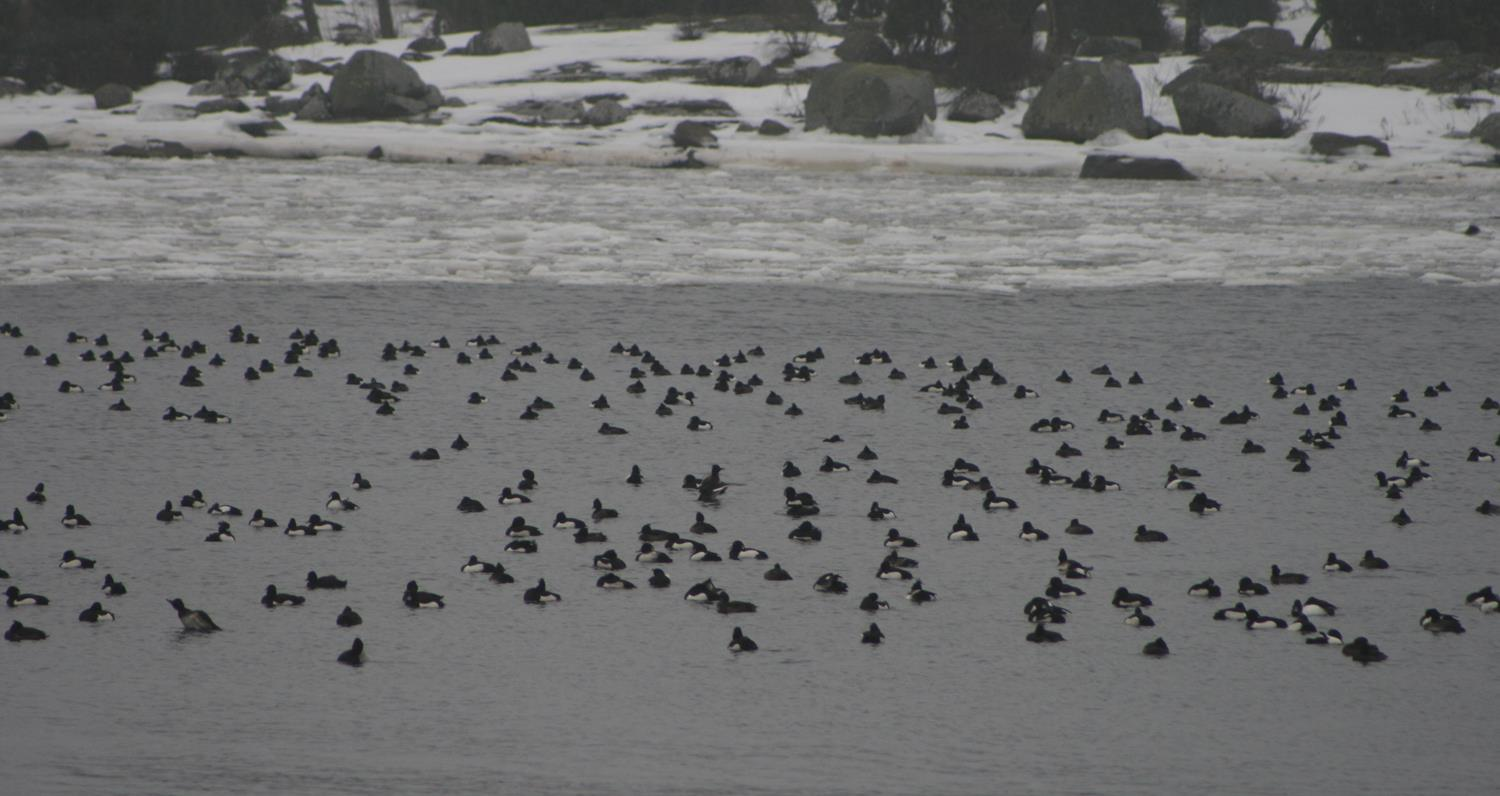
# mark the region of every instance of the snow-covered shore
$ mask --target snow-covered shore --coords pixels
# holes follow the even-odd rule
[[[123,109],[97,110],[92,95],[74,92],[22,95],[0,99],[0,146],[36,129],[69,153],[100,154],[117,145],[175,140],[198,152],[233,149],[247,156],[293,158],[363,156],[377,145],[388,159],[475,164],[487,156],[513,161],[575,165],[659,166],[682,156],[669,142],[673,125],[687,117],[639,111],[613,127],[527,126],[484,121],[525,100],[573,100],[614,94],[626,108],[654,102],[722,99],[737,113],[718,128],[719,147],[696,154],[706,164],[730,168],[1075,176],[1087,154],[1101,152],[1173,158],[1204,179],[1343,182],[1436,181],[1500,184],[1500,168],[1475,167],[1495,159],[1497,152],[1465,134],[1492,107],[1493,94],[1477,93],[1480,104],[1458,109],[1448,97],[1413,88],[1329,83],[1279,87],[1306,125],[1298,134],[1286,139],[1220,138],[1166,134],[1144,141],[1114,131],[1084,145],[1024,139],[1019,129],[1030,92],[994,122],[957,123],[940,116],[915,136],[873,139],[804,130],[799,119],[807,84],[776,84],[753,87],[707,85],[684,75],[707,63],[744,54],[768,62],[778,53],[774,33],[712,32],[697,41],[678,41],[675,26],[663,24],[628,30],[533,28],[531,51],[486,57],[444,56],[413,64],[424,80],[465,105],[441,109],[441,122],[309,122],[278,116],[285,129],[263,138],[248,137],[238,124],[263,118],[261,97],[245,97],[250,113],[214,113],[171,121],[160,106],[193,106],[207,97],[189,96],[189,85],[169,80],[145,87]],[[1146,113],[1169,127],[1178,121],[1171,101],[1159,89],[1190,65],[1190,57],[1175,56],[1133,67],[1142,88]],[[1390,158],[1359,154],[1330,158],[1312,153],[1308,139],[1317,131],[1377,136],[1389,144]],[[357,47],[325,42],[278,50],[287,60],[340,61],[366,47],[399,56],[410,36]],[[822,40],[796,65],[799,70],[833,63],[836,40]],[[296,98],[316,82],[328,86],[327,74],[298,75],[276,95]],[[772,138],[750,129],[765,119],[779,120],[792,131]],[[581,81],[560,67],[586,61],[602,78]],[[469,33],[447,35],[449,46],[462,45]]]

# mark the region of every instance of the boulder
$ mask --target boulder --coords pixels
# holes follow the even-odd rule
[[[672,134],[672,141],[675,146],[682,148],[711,148],[717,146],[717,139],[710,125],[703,122],[687,120],[678,123]]]
[[[1500,111],[1488,115],[1473,127],[1469,135],[1485,143],[1500,150]]]
[[[704,80],[710,84],[737,86],[756,86],[763,82],[766,70],[756,58],[749,56],[739,56],[721,60],[709,65],[704,72]]]
[[[25,133],[10,146],[10,149],[18,151],[47,151],[49,148],[49,142],[43,134],[35,130],[30,130]]]
[[[805,128],[812,131],[826,126],[831,132],[868,136],[912,134],[922,127],[924,120],[936,118],[937,110],[933,80],[927,72],[894,66],[866,63],[840,63],[820,69],[811,81],[805,100]]]
[[[139,158],[162,159],[175,158],[190,159],[196,156],[194,152],[179,142],[151,140],[145,147],[125,144],[114,146],[105,153],[109,156]]]
[[[1003,102],[992,94],[977,90],[965,90],[950,105],[947,117],[949,121],[960,122],[980,122],[991,121],[1002,115],[1005,109]]]
[[[330,102],[327,94],[321,85],[315,83],[304,92],[299,101],[300,105],[295,114],[295,118],[300,121],[327,121],[333,118]]]
[[[1121,129],[1136,137],[1144,137],[1146,130],[1140,87],[1129,67],[1113,58],[1096,62],[1071,60],[1058,68],[1039,90],[1022,120],[1022,131],[1026,138],[1060,140],[1082,143],[1112,129]]]
[[[0,98],[7,98],[12,96],[21,95],[28,93],[27,87],[24,81],[13,77],[4,76],[0,78]]]
[[[335,43],[346,46],[353,45],[363,45],[374,44],[376,40],[375,36],[360,25],[352,23],[341,23],[335,27],[332,38]]]
[[[512,166],[522,164],[521,160],[505,153],[486,153],[479,160],[479,165],[494,166]]]
[[[591,126],[598,127],[608,126],[620,123],[629,118],[629,112],[619,102],[613,99],[603,99],[590,105],[583,113],[581,117],[582,122]]]
[[[1186,170],[1178,161],[1169,158],[1139,157],[1117,154],[1092,154],[1087,156],[1080,172],[1080,178],[1085,179],[1189,180],[1197,180],[1195,176]]]
[[[1201,82],[1214,85],[1254,97],[1260,97],[1262,89],[1252,70],[1227,63],[1200,63],[1187,69],[1161,88],[1161,95],[1169,97],[1188,85]]]
[[[1291,54],[1298,52],[1298,43],[1291,32],[1283,29],[1266,27],[1253,27],[1244,29],[1214,44],[1214,49],[1243,49],[1275,54]]]
[[[293,65],[293,71],[298,75],[321,74],[330,74],[334,71],[324,64],[310,59],[297,59]]]
[[[430,61],[433,60],[432,56],[423,53],[407,50],[400,54],[400,59],[404,61],[417,63]]]
[[[264,138],[275,132],[283,132],[286,128],[278,121],[274,119],[261,120],[241,122],[237,126],[240,130],[251,137]]]
[[[245,113],[251,109],[240,99],[222,97],[201,102],[196,105],[194,109],[198,115],[224,112]]]
[[[243,41],[254,46],[266,49],[273,49],[310,43],[312,38],[300,22],[290,17],[280,14],[269,14],[256,23],[246,35]]]
[[[133,98],[132,90],[123,84],[115,83],[107,83],[95,89],[94,98],[97,109],[106,110],[122,106],[131,102]]]
[[[192,120],[197,117],[198,112],[192,107],[167,103],[148,103],[139,108],[136,114],[137,121],[146,122],[163,122]]]
[[[427,35],[413,40],[407,46],[406,50],[422,53],[442,52],[447,50],[447,46],[444,40],[438,36]]]
[[[584,103],[580,100],[569,101],[528,99],[505,107],[505,111],[541,124],[573,124],[583,121],[585,113]]]
[[[266,98],[261,109],[271,116],[279,116],[292,114],[300,109],[305,99],[286,96],[273,95]]]
[[[291,63],[273,53],[257,49],[247,49],[223,54],[219,60],[208,56],[196,57],[174,62],[173,72],[175,79],[186,79],[178,75],[178,63],[184,63],[183,72],[197,75],[197,68],[209,63],[216,64],[212,79],[206,82],[199,80],[189,93],[197,95],[235,96],[278,89],[290,83],[293,72]]]
[[[1353,136],[1331,132],[1314,132],[1310,140],[1311,150],[1317,154],[1331,157],[1346,154],[1348,150],[1363,147],[1368,148],[1375,156],[1390,157],[1390,152],[1386,143],[1371,135]]]
[[[887,64],[894,60],[893,50],[875,31],[867,29],[859,29],[850,32],[834,49],[834,55],[842,61],[849,63],[868,63]]]
[[[396,57],[376,50],[361,50],[349,58],[333,77],[329,90],[329,109],[334,117],[369,119],[404,117],[422,113],[441,104],[440,92],[435,97],[413,68]]]
[[[1175,92],[1172,96],[1183,134],[1257,138],[1280,137],[1286,134],[1286,125],[1280,113],[1274,106],[1244,94],[1207,83],[1200,82],[1191,84]]]
[[[474,35],[468,42],[463,50],[464,54],[473,55],[494,55],[531,50],[532,45],[525,26],[516,22],[507,22],[495,26]]]
[[[1117,57],[1126,60],[1142,52],[1142,44],[1139,38],[1120,36],[1087,36],[1076,48],[1075,55],[1079,57],[1092,57],[1096,58],[1110,56]]]
[[[774,119],[768,119],[763,120],[757,129],[759,135],[775,137],[785,135],[790,132],[790,128],[786,125]]]

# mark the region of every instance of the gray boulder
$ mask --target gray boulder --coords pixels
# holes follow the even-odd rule
[[[245,93],[276,90],[291,82],[293,72],[291,63],[277,55],[263,50],[250,49],[226,54],[227,62],[218,70],[215,80],[227,83],[232,81],[243,85]]]
[[[756,58],[749,56],[740,56],[722,60],[709,65],[704,74],[705,81],[712,84],[736,86],[756,86],[763,82],[767,71]]]
[[[1094,154],[1086,157],[1080,173],[1081,179],[1190,180],[1198,179],[1177,161],[1169,158],[1139,157],[1116,154]]]
[[[1291,32],[1283,29],[1264,27],[1254,27],[1242,30],[1229,37],[1214,44],[1214,49],[1243,49],[1275,54],[1291,54],[1298,51],[1298,43]]]
[[[520,23],[510,22],[500,24],[474,35],[462,51],[469,55],[493,55],[530,50],[532,45],[525,26]]]
[[[548,124],[573,124],[583,121],[585,113],[584,103],[580,100],[549,100],[529,99],[504,107],[505,111],[525,118],[535,123]]]
[[[34,130],[29,130],[13,143],[10,148],[17,151],[47,151],[49,148],[49,143],[44,134]]]
[[[1074,54],[1079,57],[1102,57],[1111,56],[1128,59],[1142,52],[1142,43],[1139,38],[1120,36],[1089,36],[1079,43]]]
[[[289,115],[297,112],[305,101],[304,99],[287,96],[274,95],[266,98],[261,109],[271,116]]]
[[[1022,131],[1026,138],[1060,140],[1081,143],[1112,129],[1122,129],[1136,137],[1145,137],[1146,126],[1140,87],[1129,67],[1112,58],[1096,62],[1071,61],[1058,68],[1037,93],[1022,120]]]
[[[1162,87],[1161,94],[1169,97],[1188,85],[1201,82],[1214,85],[1254,97],[1261,96],[1261,87],[1251,70],[1228,63],[1200,63],[1189,68]]]
[[[1371,135],[1353,136],[1330,132],[1314,132],[1310,140],[1311,150],[1316,154],[1333,157],[1346,154],[1349,150],[1363,147],[1369,149],[1371,153],[1377,156],[1390,157],[1390,152],[1386,143]]]
[[[937,110],[933,80],[927,72],[894,66],[866,63],[840,63],[823,68],[813,77],[805,100],[805,128],[812,131],[826,126],[832,132],[872,137],[883,135],[908,135],[920,129],[925,119],[936,118]]]
[[[583,112],[581,118],[582,122],[591,126],[598,127],[608,126],[620,123],[629,118],[629,112],[617,100],[605,98],[592,104]]]
[[[977,90],[966,90],[955,99],[949,108],[947,117],[949,121],[960,122],[978,122],[991,121],[1004,114],[1005,106],[999,98],[989,93]]]
[[[1244,94],[1210,84],[1201,82],[1188,85],[1171,95],[1183,135],[1205,134],[1210,136],[1263,138],[1284,136],[1288,130],[1280,113],[1274,106]]]
[[[845,63],[869,63],[886,64],[894,61],[894,55],[890,46],[873,30],[859,29],[850,32],[834,49],[835,56]]]
[[[717,139],[710,124],[698,121],[687,120],[678,123],[672,134],[672,143],[679,148],[711,148],[717,146]]]
[[[1488,115],[1472,128],[1470,136],[1500,150],[1500,111]]]
[[[353,55],[336,73],[329,88],[329,109],[334,117],[370,119],[403,117],[423,113],[441,104],[441,94],[430,90],[413,68],[396,57],[376,50],[361,50]]]
[[[136,120],[143,122],[161,122],[184,121],[196,118],[198,114],[194,107],[187,106],[170,103],[148,103],[143,105],[136,111]]]
[[[768,118],[763,120],[757,129],[758,135],[773,137],[785,135],[790,133],[790,128],[777,120]]]
[[[241,122],[237,126],[240,130],[251,137],[262,138],[267,137],[272,133],[285,131],[285,127],[278,121],[274,119],[262,120]]]
[[[17,78],[5,76],[0,76],[0,98],[6,98],[17,95],[23,95],[29,93],[25,82]]]
[[[332,38],[335,43],[346,46],[374,44],[376,40],[375,36],[358,24],[350,23],[341,23],[335,27]]]
[[[133,98],[132,90],[124,85],[116,83],[106,83],[95,90],[94,98],[97,109],[106,110],[122,106],[131,102]]]
[[[191,159],[196,155],[193,151],[179,142],[152,140],[144,147],[126,144],[118,145],[106,151],[108,156],[150,159],[167,159],[172,158]]]
[[[448,47],[442,37],[429,35],[412,40],[407,46],[407,50],[421,53],[444,52]]]
[[[223,97],[199,102],[194,109],[198,115],[225,112],[243,113],[249,111],[249,107],[240,99]]]

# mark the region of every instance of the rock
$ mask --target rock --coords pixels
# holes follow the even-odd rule
[[[293,72],[298,75],[321,74],[330,74],[332,70],[325,65],[319,62],[304,58],[296,60],[293,65]]]
[[[1082,143],[1112,129],[1121,129],[1136,137],[1144,137],[1146,130],[1140,87],[1129,67],[1113,58],[1096,62],[1071,60],[1058,68],[1037,93],[1022,120],[1022,131],[1026,138],[1060,140]]]
[[[672,134],[672,141],[675,146],[682,148],[709,148],[717,146],[717,139],[710,125],[703,122],[687,120],[678,123]]]
[[[947,117],[949,121],[960,122],[978,122],[991,121],[1002,115],[1005,109],[1004,105],[999,98],[989,93],[977,90],[965,90],[950,105]]]
[[[335,43],[342,45],[366,45],[375,43],[376,39],[371,33],[359,25],[351,23],[341,23],[335,27],[332,38]]]
[[[139,108],[136,114],[136,120],[144,122],[159,122],[184,121],[196,118],[199,113],[192,107],[166,103],[148,103]]]
[[[262,106],[262,110],[273,116],[281,116],[295,113],[305,102],[305,98],[295,98],[287,96],[268,96]]]
[[[97,109],[106,110],[122,106],[131,102],[133,98],[132,90],[123,84],[115,83],[106,83],[95,90],[94,98]]]
[[[895,59],[892,49],[875,31],[868,29],[859,29],[851,32],[834,48],[834,55],[842,61],[850,63],[866,63],[889,64]]]
[[[832,132],[868,136],[912,134],[922,127],[924,120],[936,118],[936,101],[932,77],[926,72],[894,66],[867,63],[840,63],[823,68],[816,73],[807,92],[805,104],[805,128],[810,131],[826,127]]]
[[[757,129],[758,135],[769,136],[780,136],[788,134],[791,130],[788,126],[774,119],[768,119],[762,121]]]
[[[1277,54],[1291,54],[1298,51],[1297,41],[1291,32],[1283,29],[1266,27],[1253,27],[1244,29],[1225,39],[1218,41],[1213,45],[1213,49],[1245,49]]]
[[[402,52],[399,57],[403,61],[415,63],[425,62],[433,60],[432,56],[422,53],[409,50]]]
[[[1500,149],[1500,111],[1488,115],[1473,127],[1470,133],[1470,137],[1475,138],[1488,145]]]
[[[385,155],[383,148],[381,146],[377,145],[367,152],[366,157],[371,160],[380,160],[384,159]]]
[[[714,98],[703,100],[650,101],[636,104],[633,108],[638,112],[654,115],[738,117],[738,112],[724,100]]]
[[[194,109],[198,115],[225,112],[244,113],[250,110],[244,102],[236,98],[221,98],[209,100],[198,103]]]
[[[194,157],[194,152],[179,142],[152,140],[144,147],[122,144],[107,150],[106,155],[121,157],[161,159],[174,158],[190,159]]]
[[[442,52],[447,50],[447,46],[444,40],[438,36],[426,35],[413,40],[407,46],[406,50],[422,53]]]
[[[404,117],[421,113],[441,104],[441,94],[432,104],[433,94],[413,68],[396,57],[376,50],[361,50],[350,57],[334,76],[329,89],[329,108],[334,117],[369,119]]]
[[[516,22],[507,22],[495,26],[474,35],[465,46],[463,53],[470,55],[494,55],[531,50],[532,45],[525,26]]]
[[[290,17],[279,14],[269,14],[256,23],[246,35],[244,41],[254,46],[265,49],[273,49],[310,43],[313,40],[301,23]]]
[[[618,101],[611,99],[604,99],[590,105],[583,113],[581,117],[582,122],[591,126],[598,127],[608,126],[620,123],[629,118],[629,112]]]
[[[331,120],[333,116],[329,99],[320,84],[314,84],[302,95],[301,104],[295,115],[296,120],[318,122]]]
[[[25,82],[17,78],[5,76],[0,78],[0,98],[6,98],[29,93]]]
[[[756,58],[749,56],[740,56],[721,60],[709,65],[705,71],[704,78],[706,82],[719,85],[742,86],[752,86],[759,85],[765,77],[765,69]]]
[[[207,153],[214,158],[232,159],[239,159],[248,155],[244,151],[237,148],[230,147],[214,148]]]
[[[261,138],[268,137],[271,133],[285,131],[285,127],[279,121],[273,119],[269,120],[248,121],[239,123],[237,127],[243,132],[252,137]]]
[[[1138,54],[1142,51],[1142,44],[1139,38],[1120,36],[1087,36],[1076,48],[1075,55],[1079,57],[1099,57],[1114,56],[1124,60]]]
[[[1274,106],[1244,94],[1200,81],[1175,92],[1172,97],[1184,135],[1204,134],[1214,136],[1267,138],[1283,136],[1286,132],[1286,126],[1280,113]]]
[[[25,133],[10,146],[10,149],[18,151],[47,151],[49,148],[49,142],[43,134],[35,130],[30,130]]]
[[[1337,156],[1345,154],[1347,150],[1359,147],[1368,147],[1375,156],[1390,157],[1390,152],[1386,143],[1373,136],[1353,136],[1330,132],[1316,132],[1311,136],[1310,145],[1314,153],[1326,156]]]
[[[490,165],[509,166],[520,165],[522,161],[512,156],[502,153],[485,153],[479,161],[479,165]]]
[[[1168,158],[1138,157],[1116,154],[1092,154],[1087,156],[1080,172],[1080,178],[1087,179],[1189,180],[1197,179],[1176,160]]]
[[[224,54],[224,60],[218,67],[210,85],[212,93],[231,96],[279,89],[289,83],[293,75],[291,63],[273,53],[255,49],[245,49]]]
[[[444,98],[442,105],[449,108],[462,108],[467,107],[468,103],[456,96],[449,96]]]

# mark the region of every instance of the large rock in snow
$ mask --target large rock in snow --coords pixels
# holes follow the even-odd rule
[[[711,84],[738,86],[756,86],[763,82],[766,75],[764,67],[757,59],[751,56],[739,56],[721,60],[709,65],[704,71],[704,79]]]
[[[1469,135],[1485,143],[1500,150],[1500,111],[1488,115],[1473,127]]]
[[[1004,114],[1004,103],[995,95],[979,90],[965,90],[950,105],[947,118],[951,121],[960,122],[978,122],[991,121]]]
[[[412,67],[394,56],[375,50],[363,50],[354,54],[334,76],[329,89],[329,109],[335,118],[396,118],[425,112],[442,104],[441,94],[424,83]]]
[[[841,63],[823,68],[813,78],[805,101],[805,128],[812,131],[826,126],[833,132],[866,136],[907,135],[920,129],[924,119],[936,118],[937,109],[933,80],[927,72],[900,67],[867,63]]]
[[[474,35],[468,42],[463,51],[467,55],[493,55],[530,50],[532,45],[525,26],[520,23],[510,22],[497,25]]]
[[[858,29],[849,32],[843,40],[834,49],[835,56],[844,62],[889,63],[895,59],[891,48],[875,31],[867,29]]]
[[[1144,137],[1147,132],[1140,87],[1129,67],[1113,58],[1095,62],[1073,60],[1058,68],[1038,92],[1022,120],[1022,131],[1026,138],[1060,140],[1082,143],[1112,129],[1121,129],[1136,137]]]
[[[1279,111],[1273,106],[1247,95],[1204,82],[1190,84],[1174,92],[1172,97],[1179,119],[1180,128],[1185,135],[1205,134],[1212,136],[1237,137],[1280,137],[1286,134],[1286,125]]]
[[[119,107],[130,103],[133,98],[132,90],[123,84],[115,83],[107,83],[95,89],[94,98],[97,109],[104,110]]]
[[[1168,158],[1138,157],[1116,154],[1095,154],[1087,156],[1080,173],[1081,179],[1129,179],[1152,180],[1197,180],[1195,176],[1186,170],[1178,161]]]
[[[1386,143],[1371,135],[1353,136],[1331,132],[1314,132],[1310,140],[1310,148],[1314,153],[1331,157],[1345,154],[1349,150],[1363,147],[1369,149],[1371,153],[1377,156],[1390,157],[1390,152]]]
[[[709,124],[698,121],[687,120],[679,123],[674,129],[672,135],[672,143],[679,148],[711,148],[717,146],[717,138]]]

